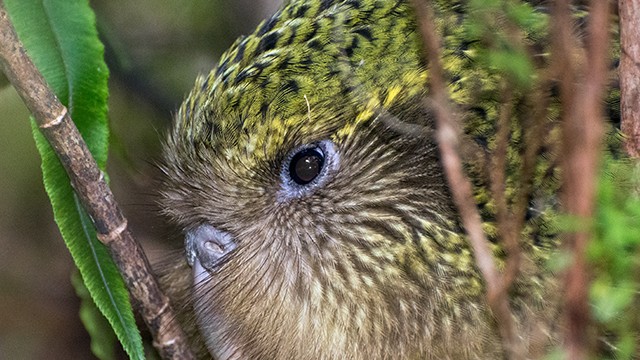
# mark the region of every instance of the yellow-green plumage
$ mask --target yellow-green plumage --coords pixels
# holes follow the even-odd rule
[[[199,80],[181,108],[166,148],[164,211],[189,234],[205,224],[228,234],[238,246],[191,290],[193,280],[185,259],[180,259],[164,277],[167,287],[187,313],[184,323],[194,328],[196,321],[210,351],[220,359],[446,359],[499,359],[503,349],[483,297],[483,282],[458,221],[432,136],[434,125],[432,112],[421,105],[429,70],[419,58],[420,41],[410,3],[404,1],[348,0],[301,1],[289,1],[276,15],[261,24],[253,35],[238,40],[221,59],[218,68]],[[465,2],[438,2],[439,28],[446,40],[443,62],[452,80],[451,97],[464,112],[465,129],[478,162],[467,164],[488,229],[492,229],[493,210],[485,170],[494,134],[499,102],[500,74],[474,66],[472,48],[461,34]],[[510,293],[519,331],[529,352],[542,351],[550,342],[555,312],[555,294],[541,263],[549,254],[548,231],[538,215],[524,231],[522,272]],[[324,150],[334,157],[320,182],[289,188],[285,180],[291,152],[303,145],[332,144]],[[556,190],[550,172],[553,156],[542,157],[535,183],[545,211],[547,196]],[[515,124],[509,158],[509,174],[517,174],[520,131]],[[522,180],[509,175],[510,187]],[[494,247],[498,259],[504,256],[498,244]]]
[[[192,94],[182,108],[175,131],[191,133],[198,137],[205,136],[212,146],[225,148],[234,147],[236,143],[255,144],[256,148],[266,147],[266,153],[258,152],[250,156],[255,159],[272,157],[286,139],[285,132],[300,128],[302,134],[312,135],[314,131],[335,121],[346,122],[324,114],[329,111],[327,102],[333,105],[361,103],[361,107],[339,133],[343,135],[350,133],[355,122],[369,119],[377,107],[384,102],[399,102],[423,90],[426,75],[419,63],[418,53],[408,49],[415,49],[418,40],[413,32],[414,23],[406,4],[389,1],[359,1],[360,9],[333,1],[317,2],[293,2],[282,11],[260,25],[255,34],[238,40],[221,59],[218,68],[206,77],[199,79]],[[311,138],[296,139],[296,143],[303,143]],[[390,52],[399,56],[389,56]]]

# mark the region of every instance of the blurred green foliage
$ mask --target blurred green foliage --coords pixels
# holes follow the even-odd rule
[[[469,51],[478,62],[480,66],[486,67],[505,76],[521,89],[526,89],[532,87],[535,74],[530,52],[528,53],[527,45],[531,45],[535,41],[540,41],[548,32],[548,15],[542,13],[531,5],[521,1],[515,1],[493,0],[489,1],[477,0],[471,0],[468,5],[469,9],[469,17],[465,24],[466,38],[471,39],[480,39],[480,41],[471,44]]]
[[[638,353],[638,339],[640,339],[640,196],[640,166],[633,161],[608,158],[604,160],[598,188],[597,211],[593,224],[595,236],[588,248],[588,252],[593,278],[590,294],[594,318],[607,335],[606,341],[615,349],[615,359],[635,359]]]

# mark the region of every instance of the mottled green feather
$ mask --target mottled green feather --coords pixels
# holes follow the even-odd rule
[[[178,118],[180,122],[174,131],[176,137],[182,138],[186,135],[207,141],[210,146],[234,154],[242,143],[248,157],[257,160],[279,156],[277,149],[315,140],[311,137],[320,130],[352,118],[337,132],[337,136],[349,135],[357,123],[370,120],[379,107],[403,101],[423,90],[426,74],[415,51],[406,51],[417,47],[416,35],[410,30],[415,26],[409,7],[403,2],[386,1],[320,2],[293,2],[282,12],[262,23],[254,34],[240,39],[221,59],[218,68],[206,77],[199,79],[194,90],[181,109]],[[358,104],[358,113],[337,120],[333,109],[346,107]],[[387,56],[390,52],[401,54],[397,57]]]

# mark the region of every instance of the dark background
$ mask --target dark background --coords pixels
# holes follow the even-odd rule
[[[112,131],[111,153],[108,167],[113,189],[133,229],[151,259],[160,259],[181,246],[179,235],[159,214],[156,204],[159,172],[153,166],[159,159],[160,145],[172,116],[199,73],[206,73],[214,66],[217,58],[239,35],[250,33],[260,20],[274,12],[281,0],[173,0],[160,2],[151,0],[101,0],[91,2],[96,13],[99,29],[107,46],[107,61],[111,71],[109,108]],[[32,139],[27,110],[11,87],[0,88],[0,359],[91,359],[89,339],[78,317],[79,302],[69,281],[74,267],[53,220],[51,208],[42,184],[39,156]]]

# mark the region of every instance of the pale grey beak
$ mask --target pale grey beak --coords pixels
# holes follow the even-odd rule
[[[220,266],[227,257],[237,246],[232,236],[228,232],[221,231],[210,225],[206,224],[197,227],[187,232],[185,238],[185,244],[186,254],[189,265],[193,267],[194,271],[198,268],[203,271],[213,272]]]

